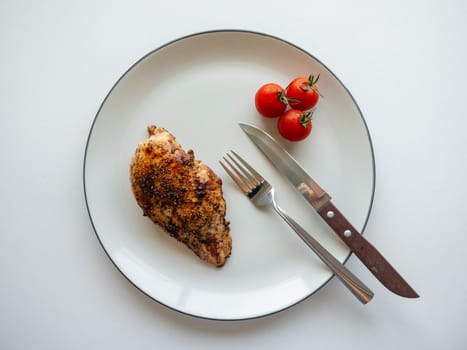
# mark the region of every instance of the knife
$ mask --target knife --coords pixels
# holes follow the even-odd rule
[[[330,195],[315,182],[297,162],[273,137],[262,130],[252,125],[243,123],[238,123],[242,129],[253,142],[266,156],[272,163],[293,185],[316,211],[319,215],[350,248],[355,254],[378,280],[387,288],[398,295],[409,298],[417,298],[419,296],[373,245],[365,239],[361,233],[350,223],[332,202]]]

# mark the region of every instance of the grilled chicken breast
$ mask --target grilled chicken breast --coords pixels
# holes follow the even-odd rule
[[[138,145],[130,166],[130,178],[132,189],[138,205],[142,208],[144,215],[148,216],[153,222],[159,225],[171,236],[182,242],[199,257],[207,262],[219,267],[224,265],[231,252],[232,243],[230,234],[229,223],[225,218],[226,206],[222,191],[222,181],[210,168],[195,158],[194,152],[190,150],[185,152],[172,134],[162,127],[148,126],[149,138]]]

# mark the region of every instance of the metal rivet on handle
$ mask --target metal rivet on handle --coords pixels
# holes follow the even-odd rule
[[[328,211],[326,214],[327,217],[329,218],[333,218],[334,216],[334,212],[332,211]]]
[[[345,237],[349,237],[353,234],[352,233],[351,231],[347,229],[347,230],[344,231],[344,235]]]

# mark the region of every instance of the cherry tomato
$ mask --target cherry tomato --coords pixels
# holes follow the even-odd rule
[[[267,83],[259,88],[255,96],[255,105],[258,112],[265,117],[272,118],[280,116],[285,110],[287,106],[287,101],[284,90],[280,85],[273,83]]]
[[[310,111],[305,112],[300,110],[294,109],[290,109],[281,115],[279,119],[277,124],[278,130],[282,137],[288,140],[293,141],[300,141],[304,139],[311,133],[312,129],[312,112]]]
[[[318,102],[320,95],[318,88],[316,84],[319,79],[319,74],[315,79],[313,75],[310,75],[308,78],[302,77],[295,78],[288,86],[285,93],[291,107],[301,110],[308,110],[313,108]]]

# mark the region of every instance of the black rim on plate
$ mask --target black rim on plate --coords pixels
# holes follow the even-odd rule
[[[100,106],[94,118],[87,138],[84,155],[83,168],[83,184],[85,201],[88,214],[94,232],[102,248],[112,263],[121,274],[136,288],[142,293],[151,299],[168,308],[182,314],[198,318],[227,321],[242,320],[259,318],[269,316],[286,310],[304,301],[323,288],[334,276],[333,274],[326,280],[321,285],[308,295],[289,306],[272,312],[256,316],[241,318],[216,318],[203,316],[189,313],[175,308],[156,299],[144,291],[137,285],[122,271],[109,254],[101,240],[95,226],[88,202],[86,187],[86,162],[89,144],[93,132],[94,126],[105,103],[116,87],[124,77],[145,59],[164,48],[169,46],[177,42],[194,37],[210,34],[221,33],[241,33],[255,35],[268,38],[282,42],[302,52],[323,66],[335,78],[348,94],[356,107],[364,125],[368,140],[371,152],[373,174],[373,185],[371,191],[371,197],[369,206],[361,233],[363,234],[366,228],[372,208],[375,194],[376,180],[375,160],[373,144],[366,121],[361,111],[359,106],[351,93],[338,77],[322,62],[310,53],[298,46],[284,39],[265,33],[255,31],[236,29],[219,29],[199,32],[183,36],[168,42],[144,55],[127,69],[114,84],[105,97]],[[353,251],[350,251],[347,257],[344,260],[344,264],[350,257]]]

